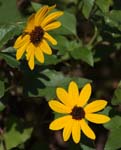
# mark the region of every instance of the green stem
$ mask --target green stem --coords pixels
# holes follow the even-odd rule
[[[93,36],[90,41],[87,45],[87,46],[91,46],[96,38],[98,33],[97,27],[95,27],[95,31]]]

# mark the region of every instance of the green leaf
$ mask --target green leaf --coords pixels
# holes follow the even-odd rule
[[[119,133],[121,133],[121,126],[118,128],[114,128],[114,130],[110,131],[110,133],[107,141],[105,146],[104,150],[116,150],[120,148],[121,148],[121,137]]]
[[[69,35],[73,34],[71,35],[76,35],[76,19],[74,15],[65,11],[64,10],[64,15],[63,15],[58,19],[61,23],[62,24],[61,27],[59,27],[56,31],[55,29],[54,33],[57,33],[61,35]]]
[[[2,49],[1,52],[4,53],[9,53],[14,54],[16,50],[12,47],[7,47],[6,49]]]
[[[60,56],[61,55],[59,62],[60,60],[60,62],[64,60],[67,60],[71,58],[70,53],[74,54],[73,53],[74,50],[75,52],[75,49],[80,49],[80,45],[81,47],[82,45],[81,41],[77,42],[77,40],[75,40],[75,39],[71,41],[66,38],[67,37],[60,35],[58,35],[55,37],[58,43],[56,46],[52,46],[53,48],[59,50],[57,54],[58,55]],[[78,59],[78,58],[72,56],[73,58]],[[75,53],[74,56],[76,55]],[[63,43],[65,44],[62,44]]]
[[[117,116],[115,116],[112,118],[110,119],[112,120],[107,123],[103,125],[108,129],[113,130],[120,127],[121,125],[121,116],[115,115]]]
[[[37,97],[39,96],[43,96],[47,98],[48,100],[55,97],[56,95],[56,88],[59,87],[67,88],[70,81],[74,80],[75,81],[76,81],[79,86],[79,88],[83,87],[85,84],[91,82],[90,80],[82,78],[72,77],[74,78],[66,77],[61,73],[53,70],[45,70],[39,74],[38,75],[37,71],[32,72],[30,71],[25,72],[24,77],[23,83],[24,91],[25,95]]]
[[[113,105],[117,105],[121,104],[121,81],[120,81],[117,89],[115,90],[114,95],[111,102]]]
[[[112,108],[111,106],[107,106],[106,108],[101,111],[100,111],[96,113],[103,114],[109,116],[110,112]]]
[[[56,55],[48,55],[44,54],[44,63],[42,64],[38,61],[36,59],[35,63],[41,66],[54,65],[56,65],[59,61],[59,60]]]
[[[89,16],[95,1],[96,0],[83,0],[83,5],[82,12],[87,19],[88,19]]]
[[[9,53],[5,53],[1,52],[0,54],[0,58],[4,59],[9,66],[15,68],[17,68],[19,66],[19,62],[10,54]]]
[[[1,47],[9,41],[7,40],[10,40],[16,35],[20,34],[23,28],[23,23],[19,23],[14,25],[13,24],[9,24],[0,26],[0,47]]]
[[[120,18],[121,14],[121,10],[114,10],[110,11],[110,12],[105,14],[105,19],[106,23],[112,27],[117,27],[120,31],[121,29],[121,19]]]
[[[58,43],[56,46],[52,46],[53,48],[59,50],[58,53],[58,55],[63,55],[64,58],[67,53],[69,54],[71,50],[72,52],[73,50],[81,45],[81,42],[78,43],[76,40],[71,41],[66,38],[67,37],[60,35],[59,35],[55,36],[55,37]],[[62,44],[63,43],[65,44]]]
[[[12,1],[8,0],[0,0],[0,22],[3,23],[12,23],[14,20],[14,22],[17,21],[21,21],[22,17],[16,5],[16,0],[10,0]]]
[[[1,101],[0,104],[0,112],[4,110],[5,106]]]
[[[42,4],[34,2],[31,2],[31,4],[33,8],[36,12],[42,7]]]
[[[110,133],[109,134],[108,139],[106,143],[105,148],[104,150],[115,150],[113,149],[118,150],[116,149],[121,148],[121,144],[120,140],[121,142],[121,137],[119,133],[121,133],[121,116],[115,115],[117,116],[115,116],[111,119],[112,120],[107,123],[103,125],[108,129],[109,129]]]
[[[110,7],[112,3],[112,0],[96,0],[95,2],[98,7],[100,8],[103,13],[104,13],[108,12]]]
[[[53,48],[59,50],[59,53],[64,55],[67,51],[68,52],[70,42],[65,36],[59,35],[55,35],[57,36],[53,35],[54,39],[55,37],[58,44],[54,46],[52,46]],[[65,44],[62,44],[63,43]]]
[[[94,150],[96,149],[89,146],[83,144],[79,144],[81,145],[81,150]]]
[[[5,90],[5,88],[4,81],[1,81],[0,79],[0,98],[4,96]]]
[[[72,57],[76,59],[80,59],[85,62],[91,66],[93,66],[94,63],[92,51],[85,47],[79,47],[77,48],[76,48],[72,51],[71,52]]]
[[[32,132],[32,128],[25,128],[24,124],[16,119],[17,118],[10,117],[9,120],[6,125],[6,130],[3,136],[4,138],[5,144],[7,148],[7,150],[9,150],[19,145],[20,144],[24,143],[26,140],[30,138]],[[1,146],[0,149],[2,149]]]
[[[44,55],[45,61],[43,65],[55,65],[60,61],[58,60],[56,55]]]

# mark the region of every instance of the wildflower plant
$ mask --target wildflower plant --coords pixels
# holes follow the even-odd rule
[[[65,141],[67,141],[72,133],[72,137],[75,143],[79,143],[81,136],[80,130],[81,131],[82,129],[82,131],[87,137],[93,139],[94,141],[96,137],[94,132],[92,130],[87,124],[86,122],[87,120],[94,123],[101,124],[108,122],[110,119],[109,117],[101,114],[96,114],[96,112],[102,110],[107,105],[107,101],[103,100],[96,100],[88,104],[87,103],[90,97],[91,93],[91,86],[90,84],[86,84],[83,88],[79,94],[79,91],[76,83],[72,81],[69,85],[68,90],[68,92],[67,92],[62,88],[57,88],[56,92],[58,97],[61,102],[59,102],[56,100],[50,100],[49,102],[49,106],[55,111],[59,113],[66,114],[66,115],[62,117],[57,119],[50,124],[49,128],[52,130],[59,130],[63,128],[64,128],[63,135],[64,142]]]
[[[32,0],[28,1],[22,0],[0,0],[0,150],[15,150],[65,149],[74,150],[72,149],[91,150],[100,149],[100,147],[105,150],[114,150],[121,149],[121,140],[120,136],[121,128],[121,118],[120,114],[121,96],[121,41],[121,23],[120,19],[121,13],[121,0],[76,0],[66,1],[58,0],[54,1],[42,0]]]
[[[29,18],[26,26],[24,30],[22,35],[18,37],[15,43],[14,48],[18,49],[17,50],[16,55],[17,60],[18,60],[22,57],[24,52],[26,52],[26,58],[28,62],[28,64],[31,70],[35,69],[34,68],[34,57],[41,63],[45,62],[44,61],[44,55],[43,53],[50,55],[52,54],[52,51],[50,47],[47,42],[47,40],[53,44],[54,45],[58,44],[57,43],[57,41],[47,32],[49,31],[57,28],[61,26],[61,23],[58,21],[54,21],[64,13],[61,11],[54,12],[49,15],[48,14],[50,11],[54,9],[56,5],[54,5],[50,7],[46,6],[43,6],[36,14],[32,14]]]

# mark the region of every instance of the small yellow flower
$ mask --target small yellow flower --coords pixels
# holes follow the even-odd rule
[[[28,64],[31,70],[35,69],[34,68],[34,56],[40,63],[44,63],[44,57],[43,53],[50,55],[52,54],[52,51],[50,47],[47,42],[48,41],[55,45],[57,44],[57,41],[48,33],[47,32],[51,30],[55,29],[61,26],[61,23],[58,21],[54,21],[64,13],[61,11],[57,11],[50,14],[47,14],[57,6],[55,5],[54,5],[50,7],[46,6],[42,7],[36,14],[32,14],[28,20],[26,27],[23,32],[23,34],[18,37],[13,47],[17,49],[16,58],[18,61],[23,55],[25,51],[26,53],[26,58],[28,62]]]
[[[68,92],[66,91],[62,88],[57,88],[56,92],[57,94],[57,96],[61,102],[54,100],[49,101],[49,105],[53,111],[54,110],[56,112],[61,113],[66,115],[62,117],[55,120],[50,124],[49,129],[54,130],[59,130],[63,128],[64,128],[63,133],[63,137],[64,141],[67,141],[71,135],[72,132],[72,137],[75,143],[79,143],[81,136],[81,131],[89,138],[94,140],[96,138],[95,134],[89,126],[88,127],[87,120],[94,123],[100,124],[108,122],[110,119],[109,117],[101,114],[96,114],[95,112],[102,110],[107,104],[107,101],[103,100],[96,100],[88,104],[87,103],[90,97],[91,93],[91,86],[90,84],[86,84],[82,89],[80,93],[79,92],[77,84],[73,81],[69,84]]]

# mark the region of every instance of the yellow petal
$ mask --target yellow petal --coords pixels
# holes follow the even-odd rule
[[[50,47],[46,41],[46,40],[43,39],[40,44],[41,50],[45,53],[49,55],[53,54],[52,53],[52,51]]]
[[[49,7],[48,6],[48,10],[49,12],[53,10],[56,6],[56,4],[53,5]]]
[[[28,45],[28,43],[25,43],[23,46],[18,49],[17,50],[16,55],[16,59],[19,60],[23,55]]]
[[[81,135],[81,128],[80,124],[78,120],[74,120],[73,122],[72,131],[72,137],[75,143],[79,143]]]
[[[67,106],[70,106],[69,101],[69,96],[67,92],[66,93],[65,89],[61,88],[57,88],[56,91],[57,96],[61,102]]]
[[[54,5],[50,7],[46,6],[44,6],[36,13],[35,18],[35,24],[36,26],[41,25],[41,23],[45,17],[46,17],[48,13],[56,7],[56,5]]]
[[[86,84],[82,89],[80,93],[79,99],[78,102],[78,106],[82,106],[81,107],[85,105],[89,99],[91,95],[91,85],[90,84]]]
[[[71,109],[70,108],[55,100],[50,100],[49,102],[49,106],[52,107],[50,108],[56,112],[61,113],[70,113],[71,111]]]
[[[17,49],[21,47],[25,44],[31,41],[29,40],[30,38],[30,36],[28,35],[24,35],[26,36],[20,35],[22,36],[19,36],[15,42],[14,47],[15,48]]]
[[[33,50],[31,48],[26,54],[26,60],[28,61],[30,58],[31,54]]]
[[[63,131],[63,137],[64,141],[67,141],[69,138],[71,134],[72,130],[72,128],[74,120],[71,118],[67,120],[66,119],[66,123]]]
[[[44,6],[38,10],[35,16],[35,24],[37,27],[40,23],[41,24],[42,21],[46,16],[48,12],[48,6]]]
[[[100,114],[86,114],[85,117],[88,121],[99,124],[105,123],[111,120],[110,119],[108,116],[107,116]]]
[[[30,50],[31,51],[32,48],[33,50],[35,46],[30,42],[27,47],[26,50],[27,54]]]
[[[33,52],[34,50],[35,52],[35,47],[31,42],[26,49],[26,60],[29,60],[31,55]]]
[[[61,26],[61,23],[58,21],[54,22],[53,22],[43,27],[44,31],[49,31],[57,28]]]
[[[35,51],[35,56],[37,60],[41,63],[44,63],[44,56],[42,51],[38,46]]]
[[[79,92],[77,84],[73,81],[71,81],[69,85],[68,92],[70,100],[70,105],[71,103],[73,107],[74,106],[77,105],[77,101],[79,96]]]
[[[30,60],[29,58],[28,64],[31,70],[35,69],[34,68],[34,49],[31,53]]]
[[[29,60],[32,52],[35,48],[33,44],[31,43],[30,42],[26,49],[26,59]]]
[[[103,100],[95,100],[95,101],[90,103],[85,106],[84,111],[87,113],[91,113],[96,112],[101,110],[107,105],[107,101]]]
[[[46,32],[45,31],[44,38],[46,39],[52,43],[53,45],[57,45],[57,41],[49,34]]]
[[[32,14],[28,19],[27,24],[24,30],[24,32],[31,32],[34,28],[35,14]]]
[[[52,22],[56,19],[62,15],[63,15],[63,12],[61,11],[56,12],[52,13],[45,18],[41,24],[41,27],[43,27]]]
[[[69,121],[71,118],[71,116],[69,115],[67,116],[65,116],[57,119],[53,121],[52,122],[49,126],[49,129],[54,130],[59,130],[63,128],[64,128],[65,125],[68,119]]]
[[[81,128],[84,134],[89,138],[94,140],[96,137],[94,132],[93,131],[88,125],[84,119],[80,120],[80,122]]]

